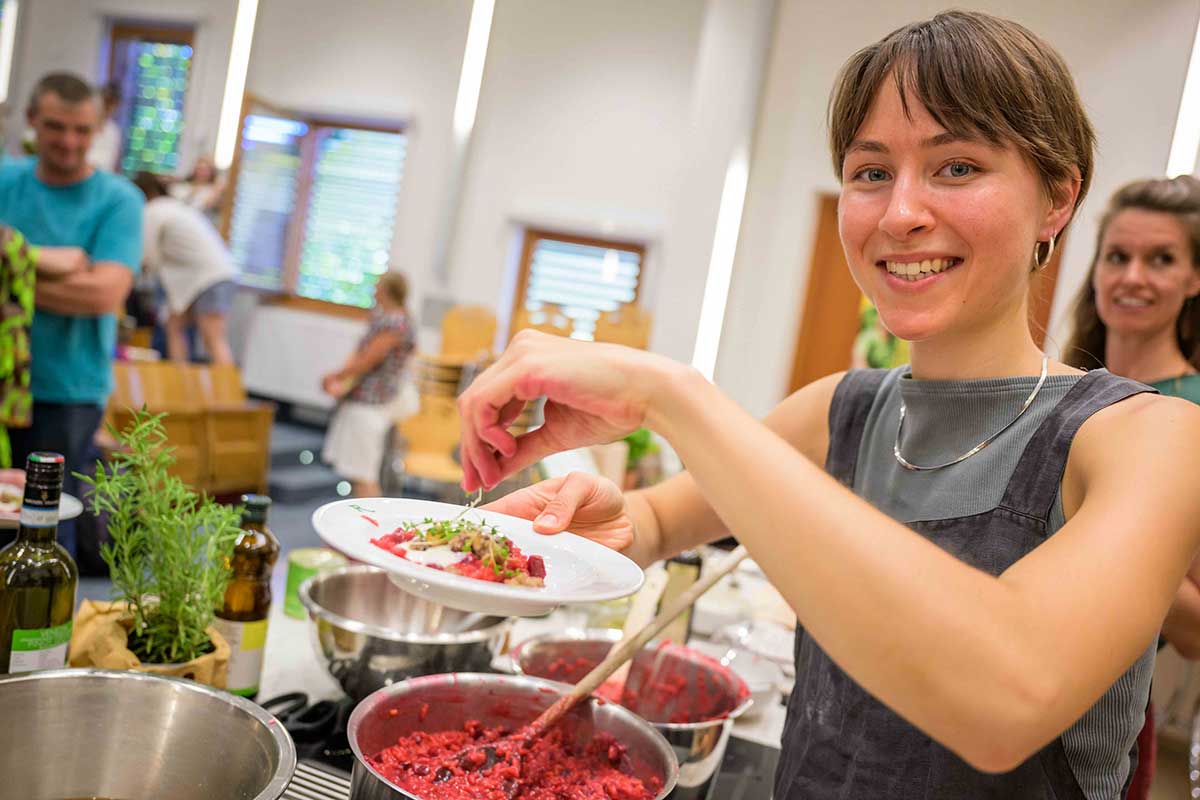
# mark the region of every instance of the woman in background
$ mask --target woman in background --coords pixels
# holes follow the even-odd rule
[[[1076,304],[1074,336],[1067,349],[1067,362],[1083,369],[1103,365],[1111,372],[1149,384],[1165,395],[1182,397],[1200,405],[1200,227],[1200,181],[1190,176],[1135,181],[1119,189],[1110,201],[1101,224],[1091,272]],[[1200,565],[1194,564],[1180,586],[1163,627],[1163,635],[1186,660],[1200,659]],[[1139,741],[1139,762],[1128,793],[1129,800],[1143,800],[1148,797],[1156,759],[1154,715],[1150,707]]]
[[[380,492],[380,473],[388,430],[394,419],[393,407],[399,396],[404,366],[413,348],[413,337],[405,305],[408,291],[407,281],[402,272],[390,271],[379,277],[375,292],[375,302],[368,329],[355,351],[342,368],[323,377],[322,389],[339,402],[329,426],[321,457],[351,483],[353,495],[357,497],[379,496]]]
[[[217,224],[225,188],[225,179],[216,168],[212,158],[207,156],[200,156],[195,161],[192,171],[186,178],[171,185],[170,190],[171,195],[181,200],[202,213],[216,226]]]
[[[226,332],[226,322],[236,291],[236,267],[223,240],[212,225],[200,212],[168,194],[166,186],[157,176],[147,172],[136,174],[134,181],[146,197],[143,231],[144,241],[144,261],[147,272],[157,276],[166,297],[167,311],[165,322],[168,357],[174,361],[188,362],[190,356],[187,335],[188,324],[195,324],[201,334],[210,362],[216,364],[232,364],[234,360]]]

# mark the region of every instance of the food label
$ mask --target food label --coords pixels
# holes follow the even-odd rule
[[[67,654],[72,628],[72,620],[56,627],[39,629],[17,629],[13,631],[10,661],[8,671],[12,673],[25,672],[34,670],[63,668],[67,662]]]
[[[51,528],[57,526],[59,518],[59,509],[57,505],[52,508],[38,508],[23,504],[20,515],[20,525],[28,527],[41,528]]]
[[[250,696],[257,693],[262,671],[267,629],[267,620],[243,622],[215,618],[214,625],[228,644],[231,650],[226,685],[227,691],[237,695]]]

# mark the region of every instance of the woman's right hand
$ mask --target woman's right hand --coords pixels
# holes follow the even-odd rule
[[[615,550],[623,551],[633,543],[636,531],[621,489],[610,480],[584,472],[572,472],[565,476],[546,480],[510,494],[486,505],[483,509],[531,520],[535,531],[544,534],[555,534],[566,530]]]

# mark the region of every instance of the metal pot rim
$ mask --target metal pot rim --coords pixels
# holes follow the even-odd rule
[[[358,703],[351,713],[347,723],[347,737],[357,762],[387,786],[408,794],[379,773],[362,753],[358,741],[358,730],[364,719],[391,695],[408,693],[420,688],[425,683],[504,683],[534,689],[550,689],[557,695],[564,694],[564,686],[569,690],[570,686],[536,677],[524,675],[507,675],[487,673],[450,673],[416,677],[378,689]],[[678,759],[673,748],[655,726],[620,705],[608,703],[608,707],[650,730],[656,747],[664,755],[670,767],[658,797],[665,798],[676,786],[679,770]],[[597,703],[597,698],[589,698],[587,702]]]
[[[515,674],[570,688],[572,684],[529,675],[523,670],[520,660],[521,653],[526,646],[551,641],[601,641],[608,640],[614,644],[621,640],[623,632],[613,629],[586,629],[572,628],[562,632],[549,632],[530,637],[512,647],[509,656]],[[749,688],[741,677],[730,670],[734,677],[743,684],[747,691],[746,699],[724,716],[714,719],[688,723],[677,723],[645,721],[656,728],[670,732],[700,730],[731,722],[744,714],[755,703],[749,692]],[[699,650],[693,650],[696,654],[711,658]],[[656,644],[653,640],[646,647],[651,647]],[[676,645],[684,649],[691,649],[684,645]]]
[[[345,565],[335,569],[321,571],[305,580],[298,589],[299,599],[311,617],[327,622],[354,633],[363,634],[388,641],[418,644],[465,644],[488,641],[513,623],[510,617],[491,617],[499,621],[491,625],[457,633],[438,633],[434,634],[404,633],[346,617],[330,610],[319,604],[312,595],[312,590],[320,581],[349,574],[365,574],[378,573],[385,576],[387,571],[371,565]]]
[[[70,668],[66,669],[36,671],[0,677],[0,685],[20,683],[30,681],[61,680],[72,678],[87,678],[155,683],[164,682],[176,684],[179,689],[203,695],[236,707],[262,724],[271,735],[279,754],[279,763],[271,780],[252,800],[278,800],[291,783],[297,764],[297,754],[291,737],[275,717],[254,702],[236,695],[184,678],[133,671],[89,668]]]

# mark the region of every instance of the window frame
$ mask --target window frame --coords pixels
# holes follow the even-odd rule
[[[222,204],[219,230],[224,240],[229,241],[243,151],[241,144],[247,116],[256,113],[272,114],[305,123],[309,129],[300,140],[300,164],[294,208],[288,222],[283,262],[280,266],[280,290],[271,290],[239,283],[240,287],[269,297],[271,304],[298,310],[359,319],[368,319],[371,309],[312,298],[302,297],[297,292],[300,275],[302,250],[310,206],[319,146],[325,131],[335,128],[408,135],[408,124],[404,122],[387,122],[292,111],[266,101],[250,92],[245,91],[239,115],[238,142],[227,176],[227,189]]]
[[[607,239],[585,234],[563,232],[555,229],[536,227],[525,227],[523,231],[523,239],[512,308],[510,310],[508,339],[516,332],[512,330],[513,324],[524,305],[532,266],[532,259],[538,242],[545,239],[567,243],[637,253],[639,258],[639,270],[633,299],[619,307],[639,306],[645,275],[647,244],[626,240]]]

